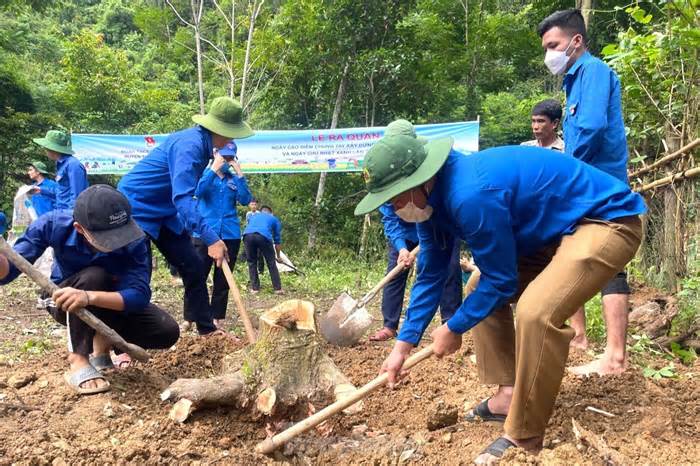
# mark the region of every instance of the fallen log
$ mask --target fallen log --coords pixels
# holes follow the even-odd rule
[[[257,341],[236,354],[238,363],[227,361],[224,375],[206,379],[177,379],[161,395],[161,399],[175,401],[169,417],[178,422],[184,422],[197,408],[218,406],[232,406],[242,409],[251,408],[256,416],[284,416],[288,418],[308,412],[309,404],[326,404],[329,399],[344,399],[356,389],[324,352],[317,332],[313,304],[303,300],[288,300],[265,312],[259,319],[260,326]],[[348,408],[347,412],[355,412],[362,408],[358,403]]]

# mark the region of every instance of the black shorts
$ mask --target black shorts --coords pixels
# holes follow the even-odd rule
[[[624,271],[620,272],[609,281],[602,290],[601,295],[603,296],[611,294],[632,294],[627,280],[627,273]]]

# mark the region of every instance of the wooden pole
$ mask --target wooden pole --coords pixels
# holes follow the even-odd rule
[[[664,177],[647,184],[635,189],[636,192],[641,193],[682,180],[692,178],[700,175],[700,167],[696,167],[688,170]]]
[[[222,263],[222,269],[230,289],[240,317],[243,322],[247,338],[250,344],[255,343],[256,339],[255,331],[253,327],[241,297],[239,289],[234,279],[227,261],[225,259]]]
[[[633,178],[649,172],[658,167],[666,163],[674,160],[684,155],[689,152],[700,144],[700,138],[698,138],[674,152],[668,155],[663,157],[657,161],[630,174],[629,177]]]
[[[97,332],[106,337],[111,345],[118,348],[127,353],[135,359],[142,362],[146,362],[151,358],[143,348],[127,342],[118,334],[86,309],[81,309],[71,314],[82,320]],[[51,295],[60,288],[46,277],[23,257],[11,248],[9,244],[0,235],[0,253],[9,259],[19,270],[25,274],[41,288],[45,292]]]
[[[386,384],[388,380],[388,374],[384,373],[353,392],[347,397],[335,402],[306,419],[301,421],[284,431],[257,444],[255,448],[256,452],[264,454],[268,454],[286,443],[293,438],[309,430],[334,415],[351,406],[371,393]],[[433,355],[433,347],[429,346],[409,357],[405,362],[402,369],[407,370]]]

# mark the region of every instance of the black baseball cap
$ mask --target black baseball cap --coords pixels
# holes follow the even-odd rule
[[[144,237],[144,233],[134,221],[131,216],[131,207],[126,197],[111,186],[103,184],[97,184],[89,187],[78,196],[75,203],[73,214],[74,220],[80,224],[90,235],[91,241],[100,249],[110,252],[125,246]]]

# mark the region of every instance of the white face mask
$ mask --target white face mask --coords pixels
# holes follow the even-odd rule
[[[573,37],[568,46],[564,51],[560,51],[549,49],[547,50],[545,55],[544,62],[550,72],[554,75],[558,75],[563,73],[570,57],[567,54],[567,53],[573,42]]]
[[[411,223],[419,223],[427,221],[431,216],[433,212],[432,206],[428,205],[424,208],[417,207],[413,200],[413,193],[411,193],[411,200],[401,208],[395,211],[396,215],[404,221]]]

